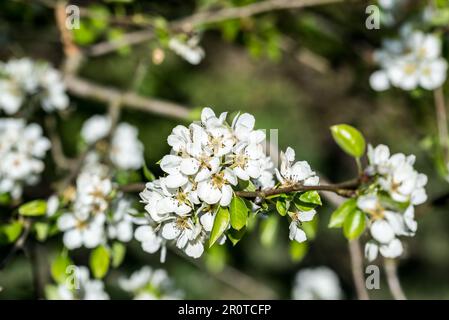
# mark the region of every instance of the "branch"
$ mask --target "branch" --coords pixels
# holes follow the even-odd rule
[[[349,197],[354,195],[355,191],[359,185],[359,179],[351,180],[342,183],[336,184],[318,185],[312,186],[296,185],[274,189],[268,189],[268,190],[249,192],[251,191],[236,191],[235,194],[240,197],[245,198],[264,198],[275,195],[286,193],[297,192],[310,191],[314,190],[319,191],[327,191],[335,193],[342,196]],[[131,193],[139,192],[145,189],[145,183],[134,183],[132,184],[124,185],[120,187],[120,191],[124,192]]]
[[[214,11],[199,12],[169,23],[169,29],[175,31],[190,31],[196,27],[206,24],[215,23],[232,19],[240,19],[267,12],[288,9],[294,9],[340,2],[345,0],[267,0],[259,2],[253,3],[245,6],[226,8]],[[152,29],[147,29],[128,33],[115,41],[105,42],[99,43],[90,47],[87,53],[91,56],[96,56],[103,55],[116,50],[124,46],[135,45],[150,40],[154,37],[154,33]]]
[[[349,197],[353,196],[356,190],[360,183],[359,179],[354,179],[356,180],[352,180],[338,184],[318,185],[305,186],[301,184],[297,184],[291,186],[259,191],[250,192],[244,191],[237,191],[235,195],[245,198],[265,198],[271,196],[286,193],[308,191],[316,190],[317,191],[329,191],[345,197]]]
[[[387,282],[391,293],[395,300],[407,300],[407,299],[402,289],[397,273],[397,265],[395,260],[386,258],[384,260],[384,267],[386,274],[387,278]]]
[[[366,288],[365,284],[365,280],[363,270],[363,256],[359,240],[355,239],[348,242],[348,246],[350,254],[351,266],[354,284],[356,289],[357,296],[359,300],[369,300],[369,295]]]
[[[48,132],[49,137],[51,142],[51,153],[54,161],[57,166],[61,169],[69,169],[71,165],[72,160],[67,158],[64,153],[61,140],[57,132],[56,122],[54,116],[46,116],[44,120],[45,120],[45,126]]]
[[[438,131],[439,142],[443,152],[444,160],[446,163],[449,162],[449,138],[447,122],[447,117],[443,90],[440,86],[440,88],[434,90],[434,99],[435,103],[436,119]]]
[[[75,76],[66,76],[65,83],[68,91],[73,95],[84,98],[96,100],[109,104],[117,100],[120,100],[122,106],[131,109],[147,112],[178,119],[182,119],[184,120],[189,118],[190,110],[187,108],[176,103],[157,99],[152,99],[141,96],[132,92],[123,92],[117,89],[97,84],[94,83]]]

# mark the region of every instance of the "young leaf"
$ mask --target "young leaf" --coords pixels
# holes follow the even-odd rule
[[[362,134],[358,130],[351,126],[344,124],[335,125],[330,128],[333,137],[336,143],[348,154],[356,158],[360,158],[364,154],[366,145],[365,140]]]
[[[338,228],[342,227],[344,222],[347,215],[353,211],[356,210],[356,199],[350,199],[346,201],[335,210],[332,214],[329,223],[328,227],[331,228]]]
[[[305,203],[318,205],[322,205],[321,199],[319,193],[316,191],[308,191],[303,193],[299,196],[299,200]]]
[[[281,216],[285,216],[287,212],[289,207],[289,203],[284,199],[283,198],[279,198],[276,203],[276,209]]]
[[[246,224],[248,216],[248,209],[246,205],[244,200],[240,197],[234,196],[231,202],[229,207],[230,215],[230,221],[231,225],[235,230],[239,230],[243,228]]]
[[[230,219],[230,215],[228,210],[227,208],[219,207],[218,211],[215,218],[210,237],[209,242],[209,247],[211,247],[221,236],[226,230],[229,224]]]
[[[20,206],[18,210],[20,215],[27,216],[39,216],[44,215],[46,214],[47,206],[47,202],[44,200],[35,200],[24,204]]]
[[[99,278],[100,279],[104,277],[108,271],[110,263],[110,254],[109,250],[105,247],[104,246],[100,246],[91,252],[89,264],[93,274],[95,278]]]
[[[67,269],[70,265],[74,264],[73,263],[69,257],[66,252],[62,252],[61,254],[56,257],[51,266],[51,275],[55,282],[59,283],[63,283],[69,274]]]
[[[33,224],[33,228],[36,234],[36,238],[40,241],[44,241],[47,239],[49,231],[49,224],[45,222],[36,222]]]
[[[346,217],[343,224],[343,232],[345,236],[348,240],[351,240],[356,238],[362,234],[365,228],[366,219],[365,214],[361,211],[357,209],[349,213]]]
[[[121,265],[121,263],[122,263],[126,253],[126,246],[120,242],[117,242],[117,241],[113,243],[112,248],[112,266],[115,268]]]
[[[261,228],[260,237],[260,238],[262,245],[268,248],[272,246],[273,245],[276,238],[276,236],[278,228],[279,220],[278,216],[277,216],[273,214],[268,217],[268,218],[261,221],[260,230]]]
[[[13,242],[19,237],[22,232],[23,227],[21,223],[17,221],[8,224],[0,225],[0,244],[8,244]]]

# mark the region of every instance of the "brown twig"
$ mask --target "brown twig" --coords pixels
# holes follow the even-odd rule
[[[306,186],[302,185],[296,185],[285,187],[277,188],[261,191],[236,191],[235,194],[240,197],[245,198],[264,198],[275,195],[286,193],[309,191],[315,190],[318,191],[326,191],[335,193],[342,196],[349,197],[353,195],[359,184],[359,180],[356,179],[337,184],[317,185]],[[131,193],[143,191],[145,188],[145,183],[136,183],[132,184],[126,185],[120,187],[120,191]]]
[[[181,31],[188,32],[201,25],[215,23],[233,19],[239,19],[248,17],[267,12],[290,9],[295,9],[340,2],[345,0],[266,0],[259,2],[253,3],[245,6],[225,8],[218,10],[201,12],[195,13],[187,17],[169,23],[169,29],[175,31]],[[116,50],[124,46],[135,45],[153,39],[154,33],[152,29],[147,29],[128,33],[115,41],[102,42],[90,47],[87,54],[91,56],[96,56],[103,55]]]
[[[51,153],[54,161],[57,166],[62,169],[69,169],[72,164],[72,160],[66,157],[63,151],[62,143],[59,136],[57,132],[56,123],[54,116],[50,115],[45,117],[45,124],[51,143]]]
[[[101,85],[73,76],[68,76],[65,80],[66,87],[71,94],[79,97],[91,99],[107,103],[108,104],[117,100],[120,100],[122,106],[131,109],[153,113],[171,118],[182,119],[184,120],[189,118],[190,113],[189,109],[176,103],[157,99],[143,97],[132,92],[124,92],[117,89]]]
[[[365,280],[363,270],[363,257],[361,248],[360,243],[358,239],[353,240],[349,241],[348,246],[350,254],[351,266],[352,274],[357,296],[359,300],[369,300],[369,295],[366,288],[365,284]]]
[[[397,262],[393,259],[384,258],[384,268],[386,273],[387,281],[390,291],[392,295],[395,300],[407,300],[407,299],[402,289],[397,273]]]
[[[436,119],[438,131],[439,142],[442,149],[445,162],[449,162],[449,137],[447,121],[447,116],[445,104],[444,93],[442,87],[434,90],[434,99],[435,103]]]

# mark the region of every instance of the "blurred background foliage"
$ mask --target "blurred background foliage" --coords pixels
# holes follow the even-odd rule
[[[312,167],[334,182],[350,178],[356,173],[352,160],[340,151],[331,138],[329,126],[339,123],[348,123],[362,130],[368,141],[390,145],[393,151],[417,154],[417,169],[429,176],[429,203],[418,208],[419,229],[415,238],[408,239],[406,256],[401,261],[399,272],[404,289],[410,298],[449,298],[449,231],[448,202],[433,207],[431,200],[449,192],[449,184],[436,173],[432,148],[436,130],[431,93],[421,91],[410,94],[395,90],[379,94],[369,88],[368,77],[374,66],[370,64],[370,55],[384,37],[397,33],[397,27],[383,27],[379,30],[366,30],[365,25],[367,1],[352,1],[345,4],[335,4],[290,11],[281,11],[210,25],[203,29],[201,44],[207,55],[199,66],[192,66],[170,51],[164,49],[165,59],[160,65],[152,62],[152,53],[155,48],[163,47],[164,35],[149,43],[124,48],[106,55],[91,58],[83,64],[80,75],[93,81],[123,90],[134,90],[141,95],[175,101],[192,109],[210,106],[217,111],[240,111],[255,114],[258,128],[279,129],[279,145],[282,150],[291,145],[296,151],[298,158],[309,161]],[[324,199],[324,207],[320,210],[315,239],[306,247],[289,248],[288,227],[285,221],[260,220],[254,228],[261,228],[264,232],[252,232],[236,246],[213,247],[200,261],[193,261],[170,252],[164,266],[188,298],[256,298],[261,296],[259,285],[275,293],[275,298],[289,298],[294,274],[304,267],[326,265],[338,273],[347,298],[354,297],[346,240],[337,229],[326,229],[332,206]],[[170,21],[188,15],[198,9],[247,4],[255,0],[184,0],[154,1],[71,1],[97,13],[94,19],[83,19],[80,30],[75,31],[75,41],[84,48],[98,41],[120,38],[129,28],[125,23],[110,24],[111,16],[118,21],[131,16],[136,21],[164,24],[162,17]],[[52,9],[42,1],[8,1],[0,1],[0,60],[25,56],[50,61],[59,67],[63,57]],[[165,140],[172,128],[181,121],[124,109],[122,118],[139,128],[139,136],[145,145],[145,160],[156,176],[162,173],[155,163],[170,150]],[[71,97],[72,112],[61,116],[58,126],[66,154],[76,156],[82,122],[93,114],[107,112],[103,104]],[[9,267],[0,271],[0,299],[33,298],[31,268],[24,256],[20,255],[14,259]],[[161,266],[158,257],[143,252],[137,243],[132,242],[123,265],[108,276],[107,287],[113,296],[125,297],[116,286],[117,275],[124,272],[128,274],[144,265]],[[36,259],[48,264],[59,250],[61,239],[56,236],[45,249],[45,255]],[[370,291],[373,298],[390,298],[386,284],[382,281],[380,290]],[[413,1],[408,10],[401,13],[404,18],[419,10],[425,1]],[[138,68],[143,69],[143,77],[138,86],[134,87],[133,80]],[[73,255],[82,263],[87,263],[88,256],[80,250]],[[239,282],[247,290],[240,292],[232,282]],[[254,279],[250,282],[235,269]]]

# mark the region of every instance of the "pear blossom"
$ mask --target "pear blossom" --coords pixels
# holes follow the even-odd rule
[[[227,112],[217,114],[210,108],[204,108],[201,113],[200,120],[192,123],[188,126],[177,125],[168,137],[167,142],[172,148],[169,154],[162,157],[159,165],[166,175],[146,184],[145,188],[140,194],[141,202],[145,204],[146,218],[136,230],[134,236],[142,245],[143,250],[152,253],[165,250],[166,242],[173,242],[190,257],[199,258],[204,251],[204,245],[211,235],[217,212],[220,207],[229,207],[240,182],[252,188],[266,189],[275,187],[273,161],[265,154],[264,147],[266,137],[264,131],[255,128],[255,117],[247,113],[237,114],[230,125],[227,121]],[[294,162],[294,151],[288,147],[286,154],[282,154],[283,161],[281,171],[277,171],[278,178],[283,185],[303,184],[308,185],[318,184],[319,180],[306,161]],[[306,237],[300,226],[302,222],[312,220],[315,210],[307,212],[299,212],[291,215],[290,238],[300,242],[304,241]],[[222,234],[215,240],[219,244],[223,244],[227,237]],[[258,206],[254,204],[254,211]]]
[[[168,46],[171,50],[191,64],[195,65],[199,64],[204,57],[205,53],[203,48],[199,46],[199,42],[200,38],[196,36],[189,39],[185,42],[177,38],[171,38],[169,41]]]
[[[299,243],[306,241],[307,237],[305,232],[300,228],[302,222],[305,222],[312,221],[314,216],[315,216],[316,212],[313,208],[312,210],[306,211],[298,211],[294,213],[291,213],[290,216],[292,218],[292,222],[290,223],[289,230],[289,236],[290,240],[295,241]]]
[[[42,128],[36,124],[31,124],[27,125],[23,119],[7,118],[0,118],[0,157],[2,160],[0,163],[0,194],[5,193],[9,193],[12,197],[16,199],[20,197],[24,186],[36,184],[39,180],[39,176],[45,168],[43,159],[51,145],[49,140],[43,136]]]
[[[139,141],[137,128],[125,122],[123,122],[118,124],[111,138],[111,145],[109,157],[114,166],[123,170],[136,170],[142,167],[144,162],[143,151],[143,144]],[[81,136],[87,144],[92,144],[107,137],[112,127],[111,119],[109,117],[101,115],[95,115],[85,121],[81,130]]]
[[[292,148],[288,147],[285,152],[281,152],[280,156],[281,162],[280,170],[275,169],[276,175],[281,184],[286,185],[294,185],[298,184],[309,185],[318,185],[319,181],[319,178],[306,161],[301,161],[295,162],[295,152]]]
[[[133,218],[130,213],[131,209],[131,201],[120,196],[117,200],[115,205],[112,209],[112,213],[107,222],[108,224],[107,228],[108,238],[111,239],[116,239],[122,242],[128,242],[132,240],[133,236]]]
[[[136,271],[128,278],[123,277],[119,278],[118,282],[121,289],[133,295],[135,300],[173,300],[181,298],[182,294],[180,291],[175,289],[172,281],[165,270],[161,269],[153,269],[148,266],[144,266],[140,270]]]
[[[5,63],[0,64],[0,110],[3,110],[8,115],[17,113],[31,95],[37,95],[44,111],[49,112],[56,110],[63,110],[67,108],[69,104],[69,98],[68,98],[62,76],[58,71],[46,63],[36,62],[26,58],[12,59]]]
[[[393,200],[400,202],[406,202],[410,201],[413,205],[418,205],[424,203],[427,197],[424,187],[427,183],[427,176],[416,171],[413,166],[415,161],[415,156],[411,155],[407,156],[401,153],[397,153],[390,156],[390,151],[388,147],[384,145],[379,145],[374,148],[369,144],[367,153],[369,162],[366,172],[369,176],[378,176],[378,181],[383,190],[389,193]]]
[[[409,206],[403,213],[390,210],[385,208],[377,195],[369,194],[358,198],[357,203],[358,208],[367,213],[370,219],[369,227],[372,238],[365,246],[365,255],[368,260],[372,261],[377,257],[378,253],[387,258],[395,258],[400,256],[403,252],[403,245],[398,237],[403,236],[413,236],[417,229],[417,224],[414,218],[414,210],[413,206]]]
[[[296,300],[338,300],[343,298],[343,294],[338,277],[332,270],[326,267],[318,267],[316,268],[304,269],[298,272],[296,275],[292,292],[292,298]]]
[[[377,91],[382,91],[386,90],[391,86],[397,87],[408,91],[416,88],[421,87],[427,90],[432,90],[438,88],[445,82],[448,65],[446,60],[441,57],[442,51],[441,39],[436,34],[428,34],[418,31],[412,31],[408,28],[403,28],[401,40],[385,41],[383,49],[376,51],[374,55],[374,60],[381,66],[381,70],[375,71],[370,78],[370,84],[373,89]]]

